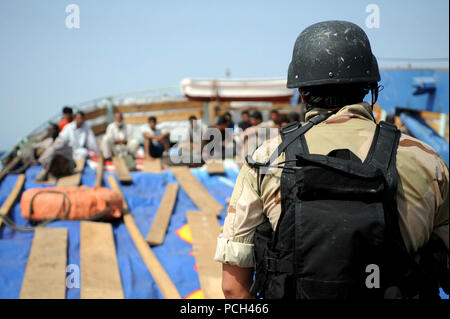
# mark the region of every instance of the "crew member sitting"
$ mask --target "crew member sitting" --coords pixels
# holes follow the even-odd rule
[[[114,122],[110,123],[107,128],[105,135],[103,137],[101,147],[103,155],[106,160],[110,160],[112,156],[118,156],[123,157],[129,154],[134,157],[139,147],[139,143],[133,137],[133,130],[131,126],[124,123],[123,120],[123,115],[119,112],[114,112]]]
[[[71,122],[72,122],[73,118],[73,111],[71,107],[65,106],[63,109],[63,117],[58,124],[59,132],[61,132],[65,126]]]
[[[164,132],[160,129],[156,128],[157,120],[153,115],[148,118],[148,125],[145,125],[142,131],[142,135],[145,140],[144,143],[145,157],[146,159],[159,158],[167,154],[170,145],[169,142],[169,132]]]
[[[238,124],[239,128],[243,131],[244,131],[249,127],[251,126],[250,119],[250,115],[249,111],[245,110],[241,112],[242,121]]]
[[[85,115],[82,111],[76,113],[74,121],[66,125],[63,130],[60,134],[60,137],[64,139],[73,150],[73,156],[74,160],[85,157],[88,157],[88,150],[89,150],[97,154],[99,153],[99,148],[94,134],[90,127],[86,124],[84,119]]]
[[[260,111],[253,111],[250,117],[250,122],[252,126],[248,128],[243,132],[242,132],[240,137],[243,138],[244,142],[243,146],[244,148],[242,154],[245,156],[253,154],[254,150],[261,145],[264,141],[272,136],[270,128],[275,128],[278,126],[271,119],[267,121],[263,121],[263,117]]]

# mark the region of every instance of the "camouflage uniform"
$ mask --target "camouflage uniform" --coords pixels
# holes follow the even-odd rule
[[[449,172],[445,163],[430,146],[410,136],[402,134],[397,153],[397,170],[399,175],[397,194],[400,230],[408,251],[414,252],[427,242],[433,231],[443,239],[448,249],[449,245]],[[255,229],[264,219],[264,213],[275,230],[281,211],[280,182],[282,168],[275,169],[272,174],[266,175],[260,184],[259,172],[245,164],[241,169],[230,202],[223,230],[218,239],[215,261],[245,267],[254,267],[253,240]],[[310,153],[325,155],[335,149],[349,149],[363,161],[368,153],[376,127],[372,114],[371,107],[368,103],[363,103],[345,106],[325,121],[313,127],[305,135]],[[259,162],[265,162],[281,143],[281,136],[267,140],[253,155],[253,159]],[[306,121],[319,114],[329,112],[323,109],[313,109],[306,114]],[[278,162],[284,161],[284,152],[278,158]]]

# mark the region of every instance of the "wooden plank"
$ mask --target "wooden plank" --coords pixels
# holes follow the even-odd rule
[[[395,116],[394,119],[394,123],[397,127],[398,129],[402,131],[406,130],[406,128],[401,121],[400,116]]]
[[[220,228],[216,217],[208,213],[193,211],[187,211],[187,217],[191,233],[194,251],[201,288],[206,299],[215,299],[224,298],[222,290],[222,268],[220,263],[214,261],[214,256],[216,248],[217,238],[220,232]]]
[[[148,244],[143,237],[132,216],[129,212],[128,206],[118,184],[113,175],[108,175],[108,182],[112,190],[120,194],[123,199],[123,207],[124,211],[123,220],[132,239],[143,260],[164,297],[167,299],[180,299],[181,297],[178,291],[168,275],[167,274],[157,258],[152,251]]]
[[[431,120],[440,120],[441,116],[441,113],[435,112],[430,111],[418,110],[407,108],[401,107],[397,107],[396,110],[396,115],[398,115],[402,112],[413,113],[419,114],[424,120],[430,119]]]
[[[92,126],[91,128],[95,136],[105,133],[107,128],[107,123],[103,123]]]
[[[132,105],[118,106],[114,106],[114,111],[118,111],[122,113],[148,112],[149,111],[163,111],[181,109],[203,108],[203,102],[195,101],[181,101],[179,102],[168,102]]]
[[[106,113],[106,108],[100,108],[96,109],[93,109],[95,110],[85,112],[85,116],[84,118],[86,121],[89,120],[97,118],[103,116],[105,116],[107,112]]]
[[[274,109],[276,109],[279,111],[283,110],[286,111],[299,111],[300,107],[300,105],[293,106],[289,103],[285,103],[281,102],[277,103],[273,103],[272,105],[258,106],[252,106],[250,101],[249,103],[248,101],[248,106],[244,107],[231,107],[230,104],[226,105],[227,104],[222,104],[225,102],[220,102],[217,109],[218,112],[217,115],[221,115],[229,111],[240,111],[238,112],[245,110],[254,111],[258,110],[259,111],[270,111]]]
[[[203,118],[203,110],[195,110],[197,111],[176,112],[172,113],[158,114],[151,114],[157,118],[158,123],[162,122],[171,121],[187,121],[192,114],[198,118]],[[128,124],[143,124],[148,122],[149,115],[142,116],[133,116],[124,118],[124,122]]]
[[[211,101],[211,102],[208,103],[208,117],[209,123],[207,123],[211,126],[215,125],[215,118],[218,114],[218,110],[219,110],[216,102]]]
[[[224,164],[222,160],[208,160],[206,163],[206,169],[207,171],[210,175],[215,174],[221,174],[225,173],[225,171]]]
[[[440,131],[440,123],[438,123],[432,120],[426,119],[425,120],[425,121],[438,135]]]
[[[14,187],[5,201],[2,205],[0,209],[0,214],[4,215],[8,215],[11,209],[19,196],[24,184],[25,180],[25,174],[21,174],[17,177],[16,182]],[[0,220],[0,229],[3,223],[3,219],[1,217]]]
[[[145,240],[151,245],[160,245],[163,243],[164,239],[173,209],[177,197],[178,189],[178,184],[174,183],[168,183],[167,187],[156,215],[148,234]]]
[[[73,186],[77,186],[81,183],[81,178],[84,168],[86,162],[86,158],[81,158],[77,160],[76,161],[76,166],[74,171],[75,173],[71,175],[59,178],[56,184],[58,187]]]
[[[449,128],[448,115],[443,113],[431,113],[434,114],[440,114],[439,118],[424,118],[425,122],[439,135],[448,141],[448,132]]]
[[[67,228],[41,228],[39,227],[35,229],[34,236],[28,260],[22,285],[19,298],[22,299],[64,299],[66,291],[66,275],[67,253],[67,244],[68,232]]]
[[[117,258],[112,228],[110,223],[81,221],[80,240],[81,281],[80,295],[81,299],[124,299],[124,295],[121,280]]]
[[[2,170],[0,173],[0,181],[2,181],[6,175],[8,175],[11,170],[15,168],[15,166],[16,166],[20,163],[21,159],[18,157],[14,157]]]
[[[191,173],[189,168],[184,166],[178,167],[171,167],[170,169],[173,173],[179,182],[181,186],[194,203],[201,211],[216,214],[214,215],[219,215],[221,211],[224,207],[217,202],[212,195],[210,195],[200,182]]]
[[[145,159],[143,163],[143,171],[145,172],[156,173],[160,173],[162,172],[161,165],[161,159],[157,158],[155,159],[149,160]]]
[[[132,183],[132,178],[130,174],[127,166],[124,159],[121,157],[113,157],[113,162],[115,167],[116,173],[120,182],[124,184],[128,184]]]
[[[98,158],[97,166],[96,171],[96,177],[94,185],[94,187],[100,187],[102,186],[104,170],[104,162],[103,155],[99,155]]]
[[[43,167],[35,179],[35,183],[41,184],[52,185],[56,185],[57,181],[57,178],[53,175],[49,173],[47,174],[49,175],[45,176],[46,172],[46,171]]]
[[[418,111],[421,117],[425,119],[426,120],[440,120],[441,116],[441,113],[428,111]]]
[[[380,105],[376,104],[373,106],[373,112],[381,113],[382,109]]]
[[[37,176],[35,180],[36,183],[41,183],[46,181],[45,178],[46,180],[45,173],[46,175],[46,171],[43,167]]]

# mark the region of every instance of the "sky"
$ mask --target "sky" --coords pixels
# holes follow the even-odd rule
[[[390,61],[382,58],[410,58],[421,59],[449,57],[449,0],[369,0],[316,0],[312,1],[196,0],[185,1],[167,0],[130,1],[106,0],[0,0],[0,150],[10,149],[19,139],[60,111],[62,107],[113,94],[180,85],[182,78],[224,78],[228,68],[232,78],[285,77],[296,37],[307,25],[326,20],[346,20],[356,23],[365,30],[371,42],[372,49],[381,66],[406,65],[406,61]],[[69,4],[76,4],[79,9],[79,28],[67,28],[66,18],[74,11],[65,12]],[[367,25],[366,20],[374,11],[365,12],[369,4],[375,4],[379,10],[379,25]],[[440,63],[413,61],[412,66],[448,67],[448,60]]]

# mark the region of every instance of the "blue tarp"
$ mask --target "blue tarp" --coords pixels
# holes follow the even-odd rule
[[[192,255],[192,246],[177,235],[176,231],[187,224],[186,210],[198,210],[184,191],[180,188],[163,246],[154,247],[153,251],[183,297],[187,296],[200,288],[197,272],[194,268],[196,259]],[[112,223],[119,267],[125,298],[164,298],[140,256],[123,222],[116,221]],[[120,186],[137,225],[145,238],[155,216],[167,184],[176,180],[170,171],[165,171],[161,174],[131,172],[134,184]],[[24,275],[33,237],[33,233],[18,232],[3,226],[0,231],[0,298],[18,298]],[[239,171],[227,167],[225,175],[210,176],[204,169],[193,169],[192,173],[197,178],[222,206],[226,207],[226,198],[231,196],[232,190]],[[58,221],[50,224],[46,227],[68,227],[68,264],[80,266],[80,221]],[[8,175],[0,186],[0,203],[3,203],[14,186],[17,175]],[[41,166],[34,166],[27,169],[24,189],[36,188],[45,186],[33,182],[40,171]],[[93,186],[95,179],[95,171],[87,166],[82,175],[82,185]],[[18,202],[11,211],[10,216],[20,226],[24,226],[27,222],[21,215]],[[66,298],[76,299],[80,297],[80,288],[67,288]],[[221,211],[218,224],[223,225],[225,211]],[[105,186],[109,187],[106,177],[109,173],[105,173],[104,181]]]

